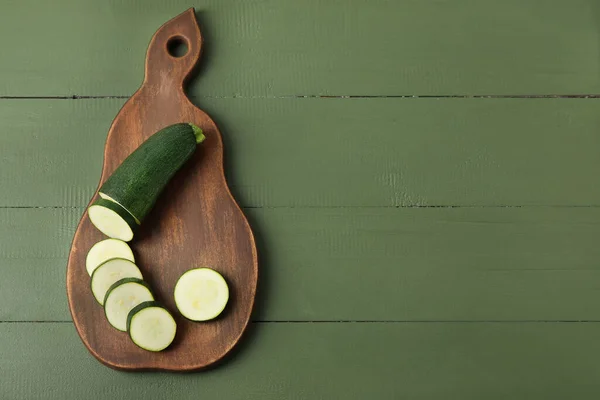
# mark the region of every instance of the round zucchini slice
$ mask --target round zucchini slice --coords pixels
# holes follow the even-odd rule
[[[89,275],[91,276],[96,268],[108,260],[115,258],[119,258],[126,259],[132,262],[135,262],[134,256],[132,250],[126,242],[116,239],[110,238],[101,241],[93,245],[89,251],[86,258],[86,269]]]
[[[179,279],[175,287],[174,294],[175,302],[180,313],[186,318],[193,321],[206,321],[216,318],[224,310],[229,298],[229,291],[228,286],[224,278],[215,270],[208,268],[197,268],[185,272]]]
[[[133,308],[129,313],[127,319],[127,332],[134,343],[141,348],[150,351],[156,352],[161,351],[168,347],[173,341],[176,335],[177,327],[175,320],[169,311],[159,303],[155,301],[146,301]]]

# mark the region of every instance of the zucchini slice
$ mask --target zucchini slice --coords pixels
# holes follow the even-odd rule
[[[127,318],[131,310],[139,304],[145,302],[155,300],[147,283],[140,279],[134,278],[123,278],[114,283],[107,292],[104,301],[104,309],[107,320],[112,326],[121,331],[127,331]]]
[[[116,258],[114,259],[108,260],[96,268],[92,274],[90,286],[93,294],[97,301],[102,305],[104,304],[104,300],[107,292],[113,284],[123,278],[136,278],[141,279],[143,278],[140,270],[132,261],[120,258]]]
[[[133,239],[134,230],[138,226],[134,218],[124,209],[117,204],[109,200],[99,198],[89,207],[88,212],[90,220],[95,227],[108,237],[118,239],[127,242]]]
[[[101,241],[93,245],[89,251],[86,258],[86,268],[89,275],[91,276],[97,267],[106,261],[115,258],[119,258],[126,259],[132,262],[135,262],[134,256],[132,250],[126,242],[116,239],[110,238]]]
[[[176,305],[181,314],[186,318],[193,321],[207,321],[215,318],[224,310],[229,298],[229,291],[228,286],[224,278],[219,273],[212,269],[208,268],[198,268],[187,271],[181,276],[176,284],[174,291],[174,297]]]
[[[139,304],[130,311],[127,318],[127,332],[134,343],[141,348],[150,351],[161,351],[168,347],[173,341],[175,337],[177,328],[176,322],[170,312],[159,303],[155,301],[148,301]]]
[[[104,199],[108,199],[120,205],[140,224],[153,207],[158,197],[172,177],[194,153],[198,144],[202,142],[205,138],[200,128],[190,123],[177,123],[166,127],[155,133],[145,141],[122,162],[100,188],[99,193]]]
[[[140,225],[141,224],[139,220],[134,216],[119,203],[115,200],[109,196],[101,192],[99,192],[99,196],[103,199],[108,200],[118,205],[125,211],[129,213],[134,219],[136,223],[136,224]]]

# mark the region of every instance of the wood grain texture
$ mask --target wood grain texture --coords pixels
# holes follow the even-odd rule
[[[146,369],[185,371],[204,368],[222,359],[240,339],[250,319],[257,285],[257,256],[252,232],[242,212],[229,192],[223,170],[221,134],[210,117],[190,103],[183,91],[184,84],[199,59],[202,42],[194,12],[190,9],[164,24],[154,35],[148,48],[144,83],[136,93],[123,107],[112,123],[106,142],[100,187],[125,158],[146,139],[165,126],[180,122],[190,122],[202,127],[206,138],[192,158],[170,183],[152,211],[136,233],[132,246],[145,281],[149,283],[154,295],[176,315],[177,335],[174,343],[166,351],[155,353],[146,351],[136,346],[127,335],[112,329],[104,317],[104,310],[96,303],[89,289],[89,279],[85,267],[85,258],[90,248],[103,238],[85,213],[75,233],[68,262],[66,282],[69,306],[75,326],[84,344],[97,359],[110,367],[127,370]],[[220,272],[227,281],[231,295],[227,310],[220,318],[201,324],[188,321],[177,314],[173,294],[176,282],[186,270],[208,266]],[[170,55],[166,47],[175,37],[187,42],[188,53],[178,58]]]
[[[193,95],[214,97],[312,95],[406,95],[575,94],[600,92],[600,39],[598,24],[600,9],[597,0],[449,0],[352,0],[338,1],[304,0],[301,7],[296,0],[132,0],[128,1],[62,0],[43,2],[32,0],[3,0],[0,16],[0,47],[7,56],[0,58],[0,96],[132,95],[139,85],[143,68],[143,54],[152,33],[164,21],[192,6],[196,7],[207,41],[207,57],[202,75],[190,91]]]
[[[368,324],[305,323],[301,324],[255,324],[252,343],[236,354],[224,368],[215,369],[203,374],[125,374],[102,367],[81,346],[70,324],[0,324],[0,372],[3,378],[0,395],[4,399],[76,400],[91,398],[99,400],[137,398],[149,400],[171,398],[186,400],[202,398],[215,399],[357,399],[453,399],[530,400],[597,399],[600,394],[600,362],[600,324],[572,323],[521,324],[517,323],[487,324],[452,323]]]
[[[600,185],[595,184],[600,168],[599,146],[600,99],[204,99],[199,104],[216,119],[225,136],[225,158],[228,180],[237,200],[246,207],[317,206],[424,206],[454,205],[503,206],[542,205],[578,206],[600,205]],[[98,99],[71,101],[35,100],[0,100],[0,118],[5,128],[0,136],[0,148],[11,149],[0,156],[0,206],[85,206],[95,190],[100,173],[103,145],[110,122],[125,100]]]
[[[282,208],[278,209],[249,209],[245,211],[257,232],[261,257],[261,281],[257,309],[253,319],[259,321],[407,321],[486,321],[493,320],[512,321],[561,321],[599,320],[600,250],[596,242],[600,234],[600,208],[371,208],[308,209]],[[83,210],[43,209],[4,209],[0,214],[0,321],[49,321],[70,319],[64,292],[64,268],[72,235]]]

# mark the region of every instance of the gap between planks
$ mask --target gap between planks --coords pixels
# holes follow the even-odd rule
[[[600,323],[600,320],[252,320],[251,324],[593,324]],[[0,321],[0,324],[73,324],[72,320],[8,320],[6,321]]]
[[[350,205],[334,205],[314,206],[308,205],[298,206],[294,205],[288,206],[242,206],[241,209],[497,209],[501,208],[512,209],[524,209],[529,208],[533,209],[548,208],[574,209],[587,208],[594,209],[600,207],[600,205],[562,205],[540,204],[538,205],[374,205],[370,206]],[[86,206],[0,206],[0,209],[61,209],[84,210]]]
[[[191,99],[305,99],[309,98],[338,99],[383,99],[387,98],[396,99],[479,99],[589,99],[596,99],[600,98],[600,94],[587,94],[565,95],[558,94],[542,95],[462,95],[457,95],[291,95],[269,96],[190,96]],[[129,99],[130,95],[70,95],[68,96],[0,96],[0,100],[75,100],[98,99]]]

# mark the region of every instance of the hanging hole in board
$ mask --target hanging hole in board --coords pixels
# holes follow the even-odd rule
[[[180,36],[174,36],[169,39],[167,43],[167,50],[170,55],[176,58],[184,57],[188,52],[188,47],[187,40]]]

